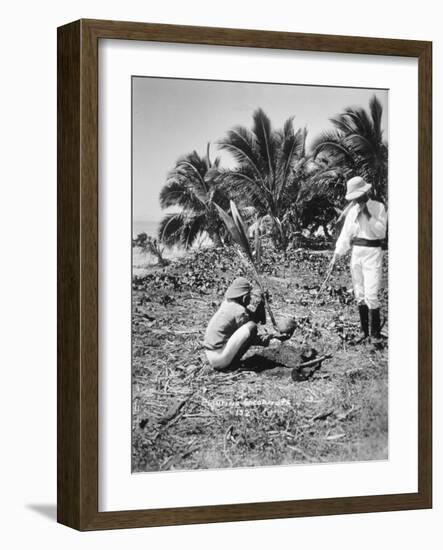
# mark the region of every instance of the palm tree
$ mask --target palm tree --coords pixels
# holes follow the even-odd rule
[[[334,130],[321,134],[312,144],[314,159],[321,152],[327,150],[336,154],[337,165],[347,165],[349,176],[360,175],[373,185],[373,192],[376,199],[387,201],[388,150],[388,146],[383,137],[383,131],[381,127],[381,121],[383,109],[379,100],[374,94],[369,103],[369,112],[362,108],[346,108],[344,112],[330,119],[334,126]]]
[[[220,245],[223,232],[223,226],[214,206],[214,201],[226,208],[228,201],[217,181],[216,176],[218,172],[220,159],[210,160],[210,147],[208,143],[206,156],[202,157],[195,151],[179,159],[169,174],[167,181],[160,194],[160,204],[162,208],[179,207],[179,212],[166,214],[160,224],[158,234],[160,240],[168,245],[178,244],[187,248],[191,246],[200,235],[207,234],[216,246]]]
[[[219,142],[219,147],[231,153],[237,162],[237,167],[232,170],[221,171],[221,178],[229,187],[231,195],[241,206],[253,206],[260,220],[266,216],[271,218],[275,229],[275,241],[284,249],[287,244],[287,236],[284,224],[284,215],[288,208],[288,194],[291,187],[294,183],[294,168],[305,152],[306,129],[294,131],[293,116],[285,122],[282,130],[273,130],[270,120],[261,108],[253,112],[253,120],[252,131],[240,126],[230,130],[225,138]]]

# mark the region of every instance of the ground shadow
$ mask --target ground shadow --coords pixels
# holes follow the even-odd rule
[[[240,367],[236,370],[241,371],[250,371],[260,373],[264,371],[272,370],[281,367],[285,367],[284,364],[272,358],[262,355],[256,354],[243,359],[242,359]]]
[[[57,518],[57,508],[55,504],[25,504],[26,508],[35,512],[55,522]]]

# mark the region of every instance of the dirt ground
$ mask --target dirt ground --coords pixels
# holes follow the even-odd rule
[[[300,327],[290,340],[275,348],[251,348],[242,369],[226,373],[214,372],[207,363],[202,345],[206,325],[218,306],[229,283],[239,274],[251,277],[233,249],[211,249],[195,252],[163,268],[150,267],[143,276],[133,276],[133,354],[132,467],[135,472],[148,471],[278,465],[285,464],[379,460],[388,458],[388,348],[375,349],[369,344],[354,344],[359,332],[358,313],[354,302],[347,258],[340,261],[311,316],[309,311],[326,271],[331,252],[302,250],[289,251],[286,257],[269,249],[264,254],[262,265],[264,280],[272,299],[271,306],[277,318],[292,315],[299,321]],[[291,374],[301,360],[301,354],[311,353],[311,347],[321,354],[332,353],[333,357],[323,362],[321,368],[305,381],[294,381]],[[387,255],[385,251],[382,297],[382,317],[387,316]],[[268,324],[260,329],[264,332],[273,330],[268,318]],[[387,334],[387,322],[382,331]]]

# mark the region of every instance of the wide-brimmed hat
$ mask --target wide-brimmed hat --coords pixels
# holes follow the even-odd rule
[[[347,193],[345,198],[349,201],[356,199],[371,189],[372,185],[368,183],[361,177],[357,176],[358,177],[354,177],[347,181]]]
[[[239,277],[234,280],[227,290],[225,296],[228,299],[238,298],[246,295],[251,291],[252,287],[248,280],[243,277]]]

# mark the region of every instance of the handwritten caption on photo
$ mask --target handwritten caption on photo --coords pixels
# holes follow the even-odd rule
[[[208,401],[207,404],[212,410],[221,409],[228,410],[237,416],[250,416],[252,408],[257,407],[277,409],[280,408],[291,408],[291,402],[286,398],[282,398],[278,400],[262,399],[252,399],[246,398],[244,399],[216,399],[212,401]]]

